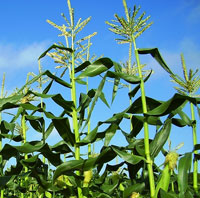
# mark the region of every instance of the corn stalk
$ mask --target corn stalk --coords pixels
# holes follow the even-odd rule
[[[131,70],[135,70],[135,68],[131,68],[132,62],[132,47],[134,47],[135,59],[136,59],[137,67],[137,71],[141,80],[140,83],[142,102],[143,114],[147,113],[147,109],[145,92],[143,76],[142,66],[140,63],[139,56],[136,45],[136,38],[138,37],[147,29],[152,25],[152,22],[148,24],[147,23],[148,19],[149,21],[150,16],[149,16],[144,19],[143,20],[145,13],[144,11],[136,20],[136,15],[137,15],[141,7],[137,8],[136,7],[135,5],[133,9],[132,16],[130,9],[128,9],[127,5],[126,0],[123,0],[123,5],[125,10],[125,14],[126,18],[122,17],[119,17],[116,13],[115,16],[115,20],[112,20],[112,22],[105,22],[110,26],[109,30],[116,34],[121,36],[123,38],[117,39],[115,40],[117,40],[119,44],[123,44],[128,43],[129,45],[129,51],[128,70],[130,75],[131,71]],[[150,189],[151,197],[154,197],[155,193],[154,174],[153,175],[152,161],[150,156],[149,139],[149,134],[148,125],[147,121],[144,121],[144,137],[145,153],[146,157],[149,176]],[[129,84],[129,90],[131,90],[131,86]],[[130,104],[132,103],[130,99]]]
[[[188,73],[184,58],[183,54],[181,54],[181,58],[182,68],[184,78],[179,77],[181,76],[175,75],[171,75],[172,81],[173,82],[179,86],[174,87],[179,93],[183,95],[187,95],[191,97],[199,97],[199,95],[195,95],[195,94],[198,90],[200,86],[200,77],[195,75],[198,73],[198,69],[194,72],[191,68],[189,71],[189,75]],[[194,108],[193,102],[192,104],[190,101],[190,107],[192,123],[193,144],[193,147],[195,147],[196,144],[197,146],[197,141],[196,122]],[[193,166],[193,187],[196,192],[198,191],[198,162],[194,157]],[[198,153],[196,149],[194,152],[194,155]]]

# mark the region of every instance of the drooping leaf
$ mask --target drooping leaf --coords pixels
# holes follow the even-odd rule
[[[41,133],[44,131],[45,127],[45,122],[43,117],[33,116],[31,116],[27,115],[26,118],[26,120],[28,120],[33,128],[37,131]]]
[[[71,113],[74,107],[74,103],[72,101],[68,101],[63,98],[61,94],[58,94],[54,96],[53,95],[52,99],[55,103],[62,107],[67,113]]]
[[[108,71],[107,74],[108,77],[113,78],[120,78],[124,80],[129,83],[133,84],[137,84],[140,83],[141,79],[137,76],[130,75],[122,72],[116,72]]]
[[[179,94],[175,94],[172,98],[165,102],[161,102],[163,103],[161,104],[157,107],[153,109],[146,114],[150,115],[159,116],[163,116],[168,114],[171,113],[171,112],[176,110],[180,107],[188,100],[189,101],[193,101],[191,102],[196,103],[198,102],[197,99],[186,96],[184,96]]]
[[[49,51],[53,49],[58,49],[56,48],[60,49],[65,50],[71,53],[74,51],[70,48],[66,48],[66,47],[55,44],[54,44],[50,46],[46,51],[42,53],[38,59],[39,60],[45,56],[46,56],[46,55]]]
[[[70,126],[69,119],[67,118],[64,118],[60,119],[52,119],[52,121],[56,129],[60,135],[63,139],[64,141],[65,139],[66,143],[68,143],[73,146],[75,143],[75,137],[74,133],[72,133]]]
[[[0,98],[0,111],[2,111],[6,109],[9,109],[18,107],[18,104],[20,101],[24,96],[24,94],[15,94],[15,95],[5,98]]]
[[[129,108],[127,112],[128,113],[135,114],[139,114],[143,113],[142,104],[142,100],[140,96],[139,98],[134,101]],[[147,110],[148,112],[160,106],[163,103],[160,101],[158,101],[152,98],[148,97],[146,97]]]
[[[173,73],[165,62],[160,53],[158,49],[159,48],[151,48],[147,49],[139,49],[137,50],[139,54],[149,54],[154,58],[155,58],[156,61],[161,65],[164,70],[168,72],[168,73],[173,75]]]
[[[91,63],[88,61],[86,61],[80,65],[79,66],[75,68],[75,73],[77,73],[83,70],[88,67]]]
[[[129,97],[132,98],[134,97],[140,88],[140,84],[138,84],[133,90],[128,93]],[[152,70],[144,80],[145,83],[147,80],[148,80],[152,73]]]

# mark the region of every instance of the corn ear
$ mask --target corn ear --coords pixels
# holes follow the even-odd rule
[[[92,175],[92,170],[87,170],[89,171],[84,171],[84,178],[83,185],[84,187],[88,187],[89,182],[91,181],[92,177],[93,173]]]
[[[172,171],[176,168],[177,164],[178,156],[180,155],[174,151],[172,151],[168,153],[165,159],[164,166],[165,164],[164,171],[163,169],[161,177],[156,187],[156,198],[158,194],[158,193],[160,189],[161,188],[167,192],[168,191],[168,187],[169,187],[171,171]]]

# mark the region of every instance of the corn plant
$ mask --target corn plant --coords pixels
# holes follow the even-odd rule
[[[200,86],[200,78],[198,75],[197,77],[198,69],[194,72],[191,68],[189,71],[189,75],[188,73],[184,58],[183,54],[181,54],[182,72],[183,70],[184,79],[177,75],[171,75],[172,81],[173,82],[179,86],[174,87],[178,92],[179,93],[187,96],[194,97],[199,97],[199,95],[195,95],[195,94],[198,90]],[[191,117],[192,123],[193,121],[192,128],[193,139],[193,143],[194,149],[197,144],[197,140],[196,123],[194,108],[194,106],[192,102],[190,102]],[[193,165],[194,170],[193,171],[193,186],[196,192],[197,190],[198,192],[198,163],[197,159],[194,158]],[[194,155],[198,154],[197,150],[194,150]]]
[[[140,85],[142,97],[143,113],[147,113],[147,109],[145,93],[143,77],[142,70],[135,41],[137,37],[138,37],[147,29],[152,25],[152,22],[148,24],[147,23],[148,19],[149,21],[150,16],[144,19],[143,20],[145,13],[144,11],[137,19],[136,17],[141,7],[137,8],[136,7],[135,5],[133,11],[131,14],[131,10],[127,8],[126,0],[123,0],[124,10],[125,8],[126,20],[124,17],[120,17],[116,14],[115,13],[116,20],[113,20],[114,23],[111,23],[107,22],[107,24],[111,26],[110,30],[116,34],[121,36],[124,38],[120,39],[115,39],[119,41],[119,44],[128,43],[129,43],[129,57],[128,68],[127,68],[130,74],[131,74],[131,70],[133,70],[133,68],[131,68],[132,64],[132,46],[134,46],[134,50],[137,64],[137,69],[139,74],[139,78],[141,79]],[[149,131],[147,122],[144,122],[144,130],[145,152],[148,165],[149,178],[151,191],[151,197],[154,197],[155,191],[154,177],[152,167],[152,162],[150,157],[149,144]],[[131,86],[129,86],[129,91],[131,91]],[[116,22],[120,24],[116,24],[116,23]]]

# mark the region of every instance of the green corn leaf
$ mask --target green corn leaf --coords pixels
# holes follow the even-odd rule
[[[112,181],[112,184],[106,184],[104,183],[101,187],[102,191],[110,195],[112,195],[118,186],[119,184],[119,179],[114,179],[116,180]]]
[[[87,125],[89,121],[94,108],[96,103],[98,99],[102,93],[103,88],[106,80],[106,74],[101,81],[98,87],[98,89],[97,89],[92,103],[90,109],[88,116],[85,122],[85,125],[84,125],[82,130],[84,130],[84,129]]]
[[[21,146],[12,146],[8,144],[5,144],[5,145],[1,151],[2,152],[0,152],[3,158],[3,159],[8,160],[12,157],[15,157],[19,155],[19,153],[27,153],[40,152],[55,166],[57,166],[62,163],[61,159],[60,158],[60,154],[54,153],[52,152],[50,147],[46,144],[44,146],[43,142],[38,142],[34,141],[32,142],[26,143]]]
[[[162,68],[166,71],[171,75],[175,75],[173,73],[165,62],[160,53],[158,49],[159,48],[151,48],[147,49],[138,49],[138,53],[141,54],[151,54],[152,57],[156,59],[155,60],[162,66]]]
[[[1,98],[0,101],[0,111],[3,111],[5,109],[15,108],[18,107],[18,104],[20,101],[24,96],[24,94],[18,94],[5,98]]]
[[[57,166],[61,164],[62,162],[61,158],[60,157],[60,153],[58,153],[52,152],[52,149],[48,146],[50,145],[46,144],[39,150],[43,156],[47,159],[48,159],[48,160],[52,165]]]
[[[188,187],[188,172],[190,169],[191,165],[192,153],[187,153],[179,160],[178,167],[178,184],[180,195],[184,197],[184,195]]]
[[[138,192],[138,193],[142,192],[145,188],[145,183],[140,183],[132,185],[125,189],[125,191],[123,193],[123,198],[129,198],[133,192]]]
[[[66,48],[66,47],[55,44],[52,45],[44,52],[39,56],[38,60],[39,60],[45,56],[46,56],[46,55],[50,50],[54,49],[58,49],[65,50],[71,53],[74,51],[70,48]]]
[[[142,102],[141,97],[140,97],[134,101],[127,111],[127,113],[135,114],[139,114],[143,113],[142,104],[141,106]],[[152,98],[148,97],[146,97],[147,109],[149,111],[150,111],[160,106],[163,103],[160,101],[158,101]]]
[[[171,120],[169,119],[165,121],[164,125],[158,133],[157,132],[153,140],[150,144],[150,155],[151,153],[152,158],[155,158],[159,153],[165,144],[169,137],[171,129]]]
[[[113,88],[112,97],[112,103],[113,103],[117,93],[118,87],[119,86],[120,78],[118,77],[117,76],[114,80]],[[114,64],[114,68],[115,72],[121,72],[122,68],[121,65],[115,62],[113,62]]]
[[[45,88],[42,92],[42,94],[47,94],[49,91],[52,85],[54,80],[51,80],[50,82]]]
[[[51,150],[56,152],[59,153],[64,154],[69,153],[73,154],[73,152],[69,146],[65,143],[66,142],[62,140],[49,148],[53,149]]]
[[[45,141],[47,139],[52,132],[54,128],[53,122],[51,122],[47,128],[45,132],[44,139],[45,137]]]
[[[184,96],[179,94],[175,94],[172,98],[165,102],[164,102],[160,105],[154,109],[150,111],[148,111],[147,115],[162,116],[169,114],[169,113],[178,109],[187,101],[189,101],[195,104],[199,103],[200,101],[198,99],[189,97],[188,96]]]
[[[60,78],[58,78],[58,77],[54,75],[50,72],[48,70],[42,74],[45,75],[46,75],[57,82],[58,83],[68,88],[71,88],[71,85]]]
[[[21,135],[15,135],[11,134],[13,135],[7,134],[2,134],[1,132],[0,137],[0,138],[4,139],[3,138],[11,140],[16,142],[20,142],[24,140],[23,139]]]
[[[183,127],[187,126],[187,124],[184,120],[176,118],[172,118],[172,124],[173,124],[179,127]]]
[[[20,94],[27,86],[32,84],[37,81],[42,77],[40,76],[46,75],[51,78],[51,79],[56,81],[58,83],[68,88],[71,88],[71,85],[60,78],[52,74],[50,71],[46,70],[46,71],[38,75],[29,81],[20,89],[19,88],[18,94]],[[49,87],[46,89],[48,90],[51,88]],[[51,86],[50,84],[49,86]]]
[[[64,118],[60,119],[52,119],[52,121],[56,129],[60,135],[66,142],[67,143],[72,146],[74,146],[75,142],[75,137],[74,133],[72,133],[70,126],[69,119],[67,118]]]
[[[97,157],[95,158],[90,158],[86,160],[71,160],[67,162],[65,162],[58,166],[55,171],[53,177],[53,184],[57,178],[61,175],[67,174],[67,172],[75,171],[76,170],[80,170],[84,171],[89,170],[94,167]]]
[[[147,160],[143,157],[131,154],[124,151],[120,150],[120,148],[116,146],[111,146],[111,147],[115,153],[125,161],[129,163],[134,165],[140,162],[141,160],[145,161]]]
[[[77,113],[78,111],[80,116],[79,119],[79,127],[81,126],[83,121],[84,121],[84,117],[86,108],[87,108],[92,100],[92,99],[95,95],[96,91],[94,89],[90,89],[92,90],[89,90],[87,95],[83,93],[80,94],[79,101],[79,107],[77,109]]]
[[[132,137],[136,137],[143,127],[143,123],[146,122],[150,125],[161,126],[162,124],[162,123],[159,117],[151,116],[146,117],[142,116],[136,116],[132,115],[131,121],[132,125],[132,130],[129,136],[129,137],[134,138]]]
[[[167,192],[162,189],[160,189],[160,193],[159,193],[161,198],[178,198],[177,194],[172,192]],[[189,198],[189,197],[188,196],[188,198]]]
[[[111,59],[107,58],[101,58],[97,60],[93,63],[88,66],[87,67],[76,79],[79,79],[87,77],[93,77],[99,75],[104,72],[111,68],[113,65],[113,61],[112,63]]]
[[[114,123],[112,124],[106,129],[105,134],[105,139],[104,146],[108,146],[112,138],[115,134],[118,128],[118,126],[121,121],[121,119],[118,123]]]
[[[77,73],[83,70],[88,67],[91,63],[88,61],[86,61],[80,65],[79,66],[75,68],[75,73]]]
[[[15,128],[15,124],[11,122],[11,123],[6,122],[8,121],[2,120],[0,124],[1,135],[2,134],[7,134],[11,131],[13,133]]]
[[[28,120],[33,128],[34,129],[39,132],[42,133],[45,129],[45,122],[43,117],[33,116],[31,116],[27,115],[26,118],[26,120]]]
[[[106,105],[109,109],[110,107],[105,97],[105,95],[102,91],[99,97],[105,105]]]
[[[13,178],[14,181],[14,178],[18,175],[11,175],[9,176],[0,176],[0,187],[3,188],[6,186],[9,181]]]
[[[131,132],[129,136],[129,138],[132,138],[137,136],[143,127],[143,121],[140,120],[138,116],[132,116],[131,118],[132,128]]]
[[[17,161],[17,164],[14,166],[13,164],[10,168],[10,169],[5,171],[5,176],[10,176],[19,175],[23,168],[22,163],[21,165],[20,161]]]
[[[138,84],[133,90],[128,93],[129,97],[132,98],[134,97],[140,88],[140,84]],[[145,83],[147,80],[148,80],[152,73],[152,69],[151,71],[148,75],[144,80]]]
[[[141,79],[137,76],[130,75],[122,72],[116,72],[108,71],[107,74],[108,77],[113,78],[117,78],[117,77],[122,79],[129,83],[133,84],[137,84],[140,83]]]
[[[75,104],[71,101],[67,101],[63,98],[61,94],[58,94],[54,96],[53,95],[52,99],[55,103],[62,107],[66,112],[66,113],[70,113],[69,114],[73,111],[74,105]]]

